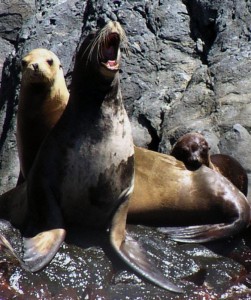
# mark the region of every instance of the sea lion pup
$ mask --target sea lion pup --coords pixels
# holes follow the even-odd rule
[[[237,160],[232,157],[228,155],[222,154],[215,154],[210,156],[209,152],[210,148],[204,136],[199,133],[195,132],[191,132],[186,134],[179,138],[177,142],[175,143],[171,152],[171,155],[177,159],[183,161],[188,170],[196,170],[204,164],[208,167],[213,169],[219,172],[229,180],[246,196],[248,191],[248,178],[246,170],[242,166]]]
[[[39,148],[42,142],[49,131],[56,123],[61,116],[67,104],[69,96],[64,77],[63,70],[59,58],[52,52],[46,49],[38,48],[33,50],[23,57],[22,62],[22,76],[17,116],[17,145],[21,171],[18,180],[18,184],[22,183],[27,177]]]
[[[128,214],[128,222],[139,223],[158,226],[162,226],[159,230],[169,234],[172,239],[184,242],[206,242],[217,239],[224,238],[237,233],[241,230],[249,225],[250,217],[250,206],[245,196],[227,179],[219,173],[203,165],[195,171],[191,171],[187,169],[184,163],[169,155],[163,154],[140,148],[135,147],[135,184],[133,193],[130,202]],[[163,227],[165,226],[189,226],[185,227]]]
[[[16,226],[21,229],[25,236],[24,245],[23,267],[33,272],[41,269],[51,261],[61,244],[65,240],[66,231],[75,226],[85,229],[91,228],[109,231],[111,245],[124,261],[140,274],[161,287],[178,292],[182,290],[170,282],[152,265],[147,261],[138,244],[126,234],[125,230],[129,199],[134,187],[134,149],[130,124],[123,105],[119,81],[120,49],[121,42],[126,41],[125,33],[118,22],[109,22],[103,29],[94,34],[90,34],[81,44],[77,52],[72,78],[70,98],[62,116],[46,137],[41,146],[26,181],[7,194],[11,201],[6,201],[8,218]],[[18,214],[17,209],[18,205],[25,213]]]

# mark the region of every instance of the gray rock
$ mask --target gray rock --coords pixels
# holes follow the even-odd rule
[[[247,170],[249,179],[249,190],[248,197],[251,201],[251,193],[250,195],[251,187],[251,157],[250,153],[251,145],[251,136],[249,132],[241,125],[239,124],[235,124],[232,128],[223,135],[220,141],[219,146],[221,152],[224,153],[228,154],[232,156],[239,161],[246,170]]]

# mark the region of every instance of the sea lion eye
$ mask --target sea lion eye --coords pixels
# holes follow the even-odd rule
[[[47,62],[51,67],[53,64],[53,59],[48,59]]]
[[[27,61],[23,60],[21,62],[22,68],[25,68],[27,65]]]

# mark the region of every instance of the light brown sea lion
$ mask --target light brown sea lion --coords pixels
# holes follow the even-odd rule
[[[23,57],[22,62],[22,76],[17,116],[17,145],[21,172],[18,180],[18,184],[24,181],[27,177],[36,155],[41,144],[45,137],[61,116],[67,104],[69,96],[64,77],[63,70],[59,58],[52,52],[46,49],[40,48],[33,50]],[[36,125],[34,128],[34,122]]]
[[[81,44],[77,53],[73,72],[70,98],[62,116],[46,137],[41,146],[30,171],[26,182],[7,193],[2,197],[0,205],[8,218],[16,226],[21,229],[27,237],[24,241],[24,254],[22,266],[31,271],[39,270],[49,263],[64,240],[67,230],[73,226],[80,228],[94,228],[106,231],[109,227],[110,241],[112,246],[123,260],[135,270],[151,281],[164,288],[181,293],[180,288],[169,282],[145,257],[136,241],[126,235],[125,228],[130,194],[132,193],[134,184],[134,149],[129,121],[123,105],[119,83],[120,45],[126,38],[125,34],[118,22],[109,22],[103,29],[94,34],[90,34]],[[4,198],[10,197],[3,207]],[[5,243],[6,248],[12,248]]]
[[[243,167],[237,160],[230,156],[225,154],[215,154],[210,156],[209,152],[210,148],[205,138],[202,134],[196,132],[192,132],[186,134],[179,138],[177,142],[174,145],[172,150],[170,154],[179,160],[183,161],[186,166],[188,170],[195,170],[199,168],[203,164],[219,172],[228,179],[246,196],[248,191],[248,178],[246,170]]]
[[[227,179],[219,173],[203,165],[195,171],[191,171],[187,169],[184,163],[169,155],[163,154],[140,148],[135,147],[135,187],[130,202],[128,214],[128,222],[148,224],[162,226],[161,231],[169,234],[172,239],[187,242],[205,242],[229,236],[235,234],[249,225],[250,217],[250,206],[245,196]],[[163,226],[174,226],[178,226],[197,225],[195,226],[167,228]]]

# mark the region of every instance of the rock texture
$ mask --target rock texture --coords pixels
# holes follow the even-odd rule
[[[2,68],[2,79],[0,105],[0,124],[3,129],[0,133],[0,191],[4,192],[14,185],[18,172],[18,163],[15,142],[15,114],[18,102],[19,66],[20,58],[34,47],[46,47],[55,52],[61,59],[69,86],[70,86],[71,63],[82,29],[87,32],[109,19],[121,21],[128,35],[130,51],[130,57],[125,57],[122,72],[123,95],[132,124],[135,144],[159,151],[169,153],[172,144],[184,133],[193,130],[202,132],[210,142],[213,153],[219,152],[231,154],[245,166],[249,173],[251,168],[249,155],[238,152],[231,141],[224,137],[232,132],[236,124],[240,124],[246,131],[245,141],[235,140],[235,143],[245,143],[244,149],[250,149],[250,138],[251,122],[249,116],[251,112],[250,75],[251,64],[249,59],[251,51],[250,40],[250,1],[191,0],[187,1],[176,0],[160,1],[85,1],[41,1],[22,1],[5,1],[0,7],[4,13],[0,15],[0,61]],[[224,148],[219,146],[225,144]]]
[[[184,133],[195,130],[205,135],[211,145],[212,154],[219,152],[232,155],[247,169],[251,184],[251,43],[251,0],[143,0],[139,1],[131,0],[104,1],[100,0],[55,0],[51,1],[41,0],[5,0],[0,3],[0,177],[0,194],[15,186],[19,170],[15,138],[16,116],[20,78],[20,59],[26,53],[35,47],[46,47],[55,52],[61,59],[69,87],[71,80],[72,59],[82,31],[87,33],[110,19],[120,21],[128,35],[130,54],[127,58],[124,54],[121,76],[124,101],[132,124],[135,144],[154,150],[169,153],[172,144]],[[99,292],[90,289],[85,295],[86,299],[98,299]],[[215,297],[212,291],[208,299],[219,299],[219,291],[215,291]],[[146,295],[138,299],[149,299]],[[123,283],[128,279],[122,276]],[[63,292],[63,297],[54,299],[66,299]],[[76,293],[69,290],[69,295]]]

